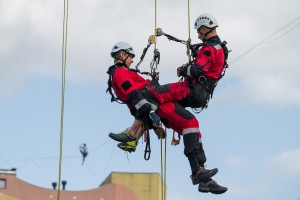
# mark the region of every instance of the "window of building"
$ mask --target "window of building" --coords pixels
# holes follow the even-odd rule
[[[6,187],[6,179],[0,179],[0,189],[5,189]]]

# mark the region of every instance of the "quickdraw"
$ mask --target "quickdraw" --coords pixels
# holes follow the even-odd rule
[[[140,58],[140,59],[139,63],[135,66],[135,71],[141,74],[148,75],[152,77],[152,79],[157,79],[158,77],[158,72],[156,72],[160,59],[160,53],[158,49],[156,47],[154,50],[153,54],[153,58],[150,64],[150,72],[141,72],[138,67],[142,63],[145,56],[148,50],[151,45],[156,43],[156,37],[153,35],[151,35],[148,40],[148,44],[147,45],[143,50],[143,52]]]

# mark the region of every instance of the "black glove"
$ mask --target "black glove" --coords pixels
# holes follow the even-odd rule
[[[187,71],[188,65],[186,64],[183,65],[177,68],[177,75],[178,77],[183,76],[187,76]]]

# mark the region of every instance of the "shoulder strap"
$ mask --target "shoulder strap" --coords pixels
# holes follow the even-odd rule
[[[228,43],[225,41],[224,40],[221,44],[221,46],[223,50],[224,55],[224,59],[223,70],[219,78],[217,79],[220,80],[225,74],[226,70],[228,67],[228,62],[227,64],[228,56],[230,51],[228,49],[226,45]]]
[[[108,86],[106,90],[106,94],[108,91],[111,96],[111,102],[114,102],[115,101],[121,104],[122,104],[126,103],[122,101],[117,97],[115,95],[112,88],[113,82],[112,78],[113,76],[114,71],[118,68],[123,66],[123,64],[117,63],[117,64],[110,66],[107,72],[107,73],[109,76],[108,80],[107,82]]]
[[[205,45],[209,45],[214,47],[214,48],[218,49],[222,48],[224,56],[224,60],[223,69],[221,74],[219,78],[217,79],[220,80],[225,74],[225,72],[228,67],[228,63],[227,63],[229,52],[229,51],[226,45],[228,43],[225,41],[221,42],[219,38],[214,38],[213,40],[209,41],[206,42]]]

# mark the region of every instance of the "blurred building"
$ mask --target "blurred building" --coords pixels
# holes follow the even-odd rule
[[[112,172],[104,181],[99,188],[82,191],[67,191],[67,181],[64,181],[64,184],[61,184],[63,188],[60,192],[61,199],[64,200],[158,200],[161,196],[161,176],[157,173],[130,173]],[[57,199],[57,183],[52,183],[52,188],[50,189],[42,188],[23,181],[17,178],[17,173],[15,168],[10,170],[0,170],[0,200],[53,200]],[[51,183],[49,183],[50,187]]]

